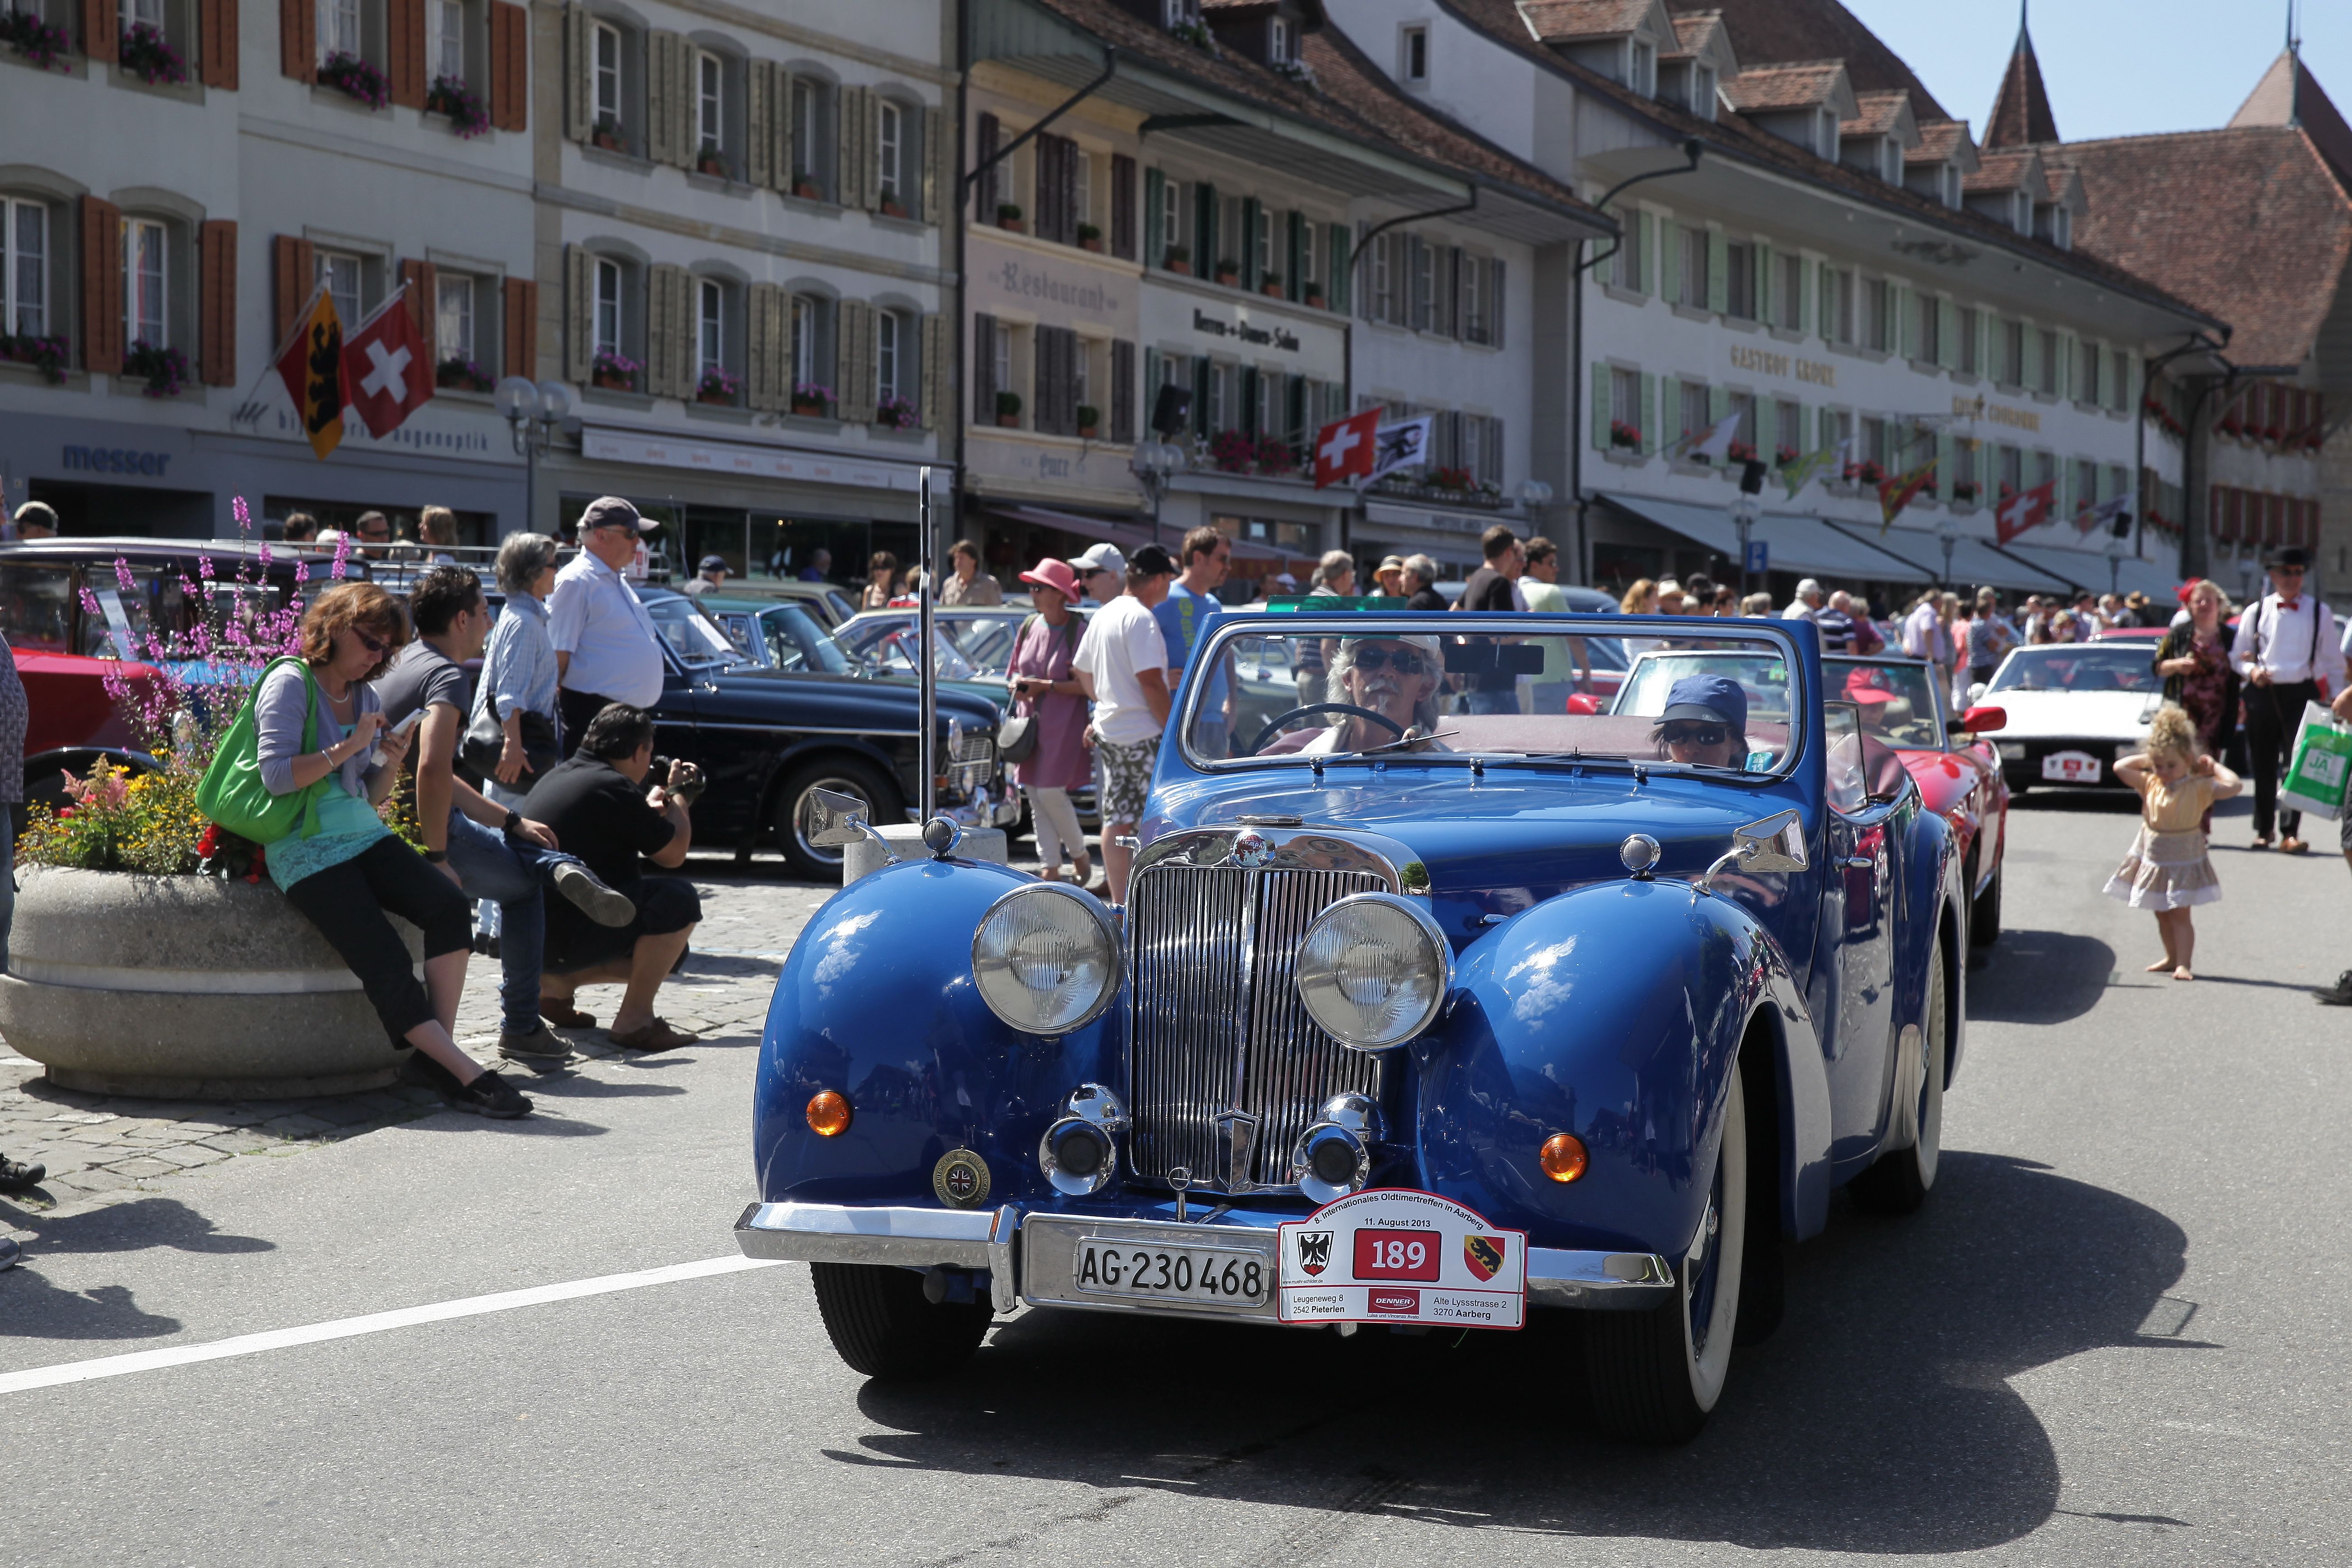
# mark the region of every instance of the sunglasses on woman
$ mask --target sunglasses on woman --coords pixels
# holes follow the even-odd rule
[[[1413,676],[1427,673],[1429,666],[1421,653],[1409,650],[1385,650],[1378,648],[1368,648],[1357,652],[1353,658],[1353,667],[1369,672],[1377,672],[1384,668],[1391,668],[1400,675]]]
[[[354,626],[350,628],[352,633],[372,654],[380,658],[388,651],[389,643],[374,637]]]
[[[1663,738],[1671,745],[1714,747],[1724,744],[1728,736],[1727,727],[1720,724],[1702,724],[1683,722],[1662,725]]]

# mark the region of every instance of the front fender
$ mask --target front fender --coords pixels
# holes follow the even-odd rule
[[[1088,1028],[1049,1041],[1010,1030],[987,1008],[970,975],[971,936],[990,904],[1034,879],[995,864],[918,859],[887,865],[844,888],[810,918],[782,967],[766,1021],[755,1088],[754,1162],[762,1200],[933,1204],[932,1168],[943,1152],[960,1146],[981,1153],[991,1170],[991,1202],[1053,1197],[1035,1165],[1034,1148],[1064,1096],[1087,1080],[1116,1083],[1121,1009],[1115,1005]],[[825,1089],[844,1094],[852,1104],[852,1125],[836,1137],[818,1137],[806,1124],[807,1102]]]
[[[1829,1095],[1818,1040],[1786,956],[1744,908],[1679,881],[1605,883],[1572,891],[1513,918],[1465,949],[1440,1032],[1418,1054],[1417,1136],[1431,1186],[1501,1223],[1528,1230],[1530,1245],[1680,1255],[1703,1214],[1732,1071],[1752,1028],[1774,1055],[1783,1230],[1799,1239],[1822,1228],[1829,1188]],[[1548,1178],[1538,1161],[1545,1139],[1565,1130],[1582,1139],[1591,1158],[1586,1176],[1568,1185]]]
[[[1925,1033],[1930,964],[1935,962],[1940,935],[1947,989],[1947,1084],[1955,1073],[1964,1046],[1966,948],[1971,895],[1960,838],[1944,818],[1931,811],[1920,810],[1905,834],[1906,862],[1916,871],[1902,883],[1894,967],[1897,991],[1897,1023],[1916,1023]]]

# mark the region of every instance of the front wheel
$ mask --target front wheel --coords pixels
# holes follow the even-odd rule
[[[1934,1183],[1938,1166],[1948,1049],[1945,980],[1940,940],[1931,954],[1927,1013],[1918,1045],[1917,1082],[1914,1084],[1898,1078],[1897,1092],[1908,1097],[1895,1108],[1896,1116],[1911,1124],[1904,1146],[1887,1150],[1849,1185],[1855,1205],[1870,1213],[1906,1215],[1920,1207]],[[1906,1074],[1913,1069],[1906,1062],[1899,1071]]]
[[[877,827],[902,820],[898,791],[875,768],[862,761],[845,758],[819,760],[798,768],[786,779],[776,798],[775,830],[779,846],[794,875],[809,880],[837,883],[841,878],[845,851],[838,847],[815,844],[812,840],[814,807],[811,795],[818,789],[852,796],[865,802],[866,821]]]
[[[1748,1227],[1749,1171],[1747,1108],[1740,1073],[1734,1071],[1709,1202],[1677,1271],[1675,1297],[1650,1312],[1589,1313],[1584,1335],[1587,1371],[1597,1423],[1612,1437],[1648,1443],[1678,1444],[1696,1437],[1720,1396],[1737,1331]]]
[[[879,1266],[817,1262],[811,1265],[814,1288],[824,1323],[836,1353],[851,1369],[866,1376],[891,1380],[917,1380],[937,1377],[956,1370],[977,1350],[993,1317],[987,1301],[931,1303],[924,1292],[924,1276],[911,1270]]]
[[[1997,941],[2001,932],[2001,904],[2003,868],[1997,864],[1991,878],[1981,894],[1973,898],[1970,904],[1969,944],[1972,948],[1989,947]]]

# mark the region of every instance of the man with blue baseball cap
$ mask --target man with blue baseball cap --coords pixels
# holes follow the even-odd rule
[[[1666,705],[1654,734],[1664,758],[1678,764],[1717,768],[1745,767],[1748,749],[1745,728],[1748,709],[1748,695],[1737,681],[1723,675],[1694,675],[1676,680],[1669,689]]]

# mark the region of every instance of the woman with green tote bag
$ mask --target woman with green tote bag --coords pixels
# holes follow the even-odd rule
[[[438,1087],[456,1108],[502,1119],[529,1114],[531,1101],[457,1048],[452,1034],[470,949],[471,909],[451,876],[424,860],[383,824],[375,810],[396,779],[409,737],[382,727],[382,706],[369,685],[408,637],[399,601],[373,582],[349,582],[323,592],[306,611],[299,632],[300,658],[278,661],[266,674],[205,780],[199,802],[225,826],[265,842],[268,875],[351,966],[397,1049],[416,1049],[404,1074]],[[425,983],[418,985],[409,953],[387,915],[399,915],[424,932]],[[266,805],[251,788],[256,778],[269,799]]]

